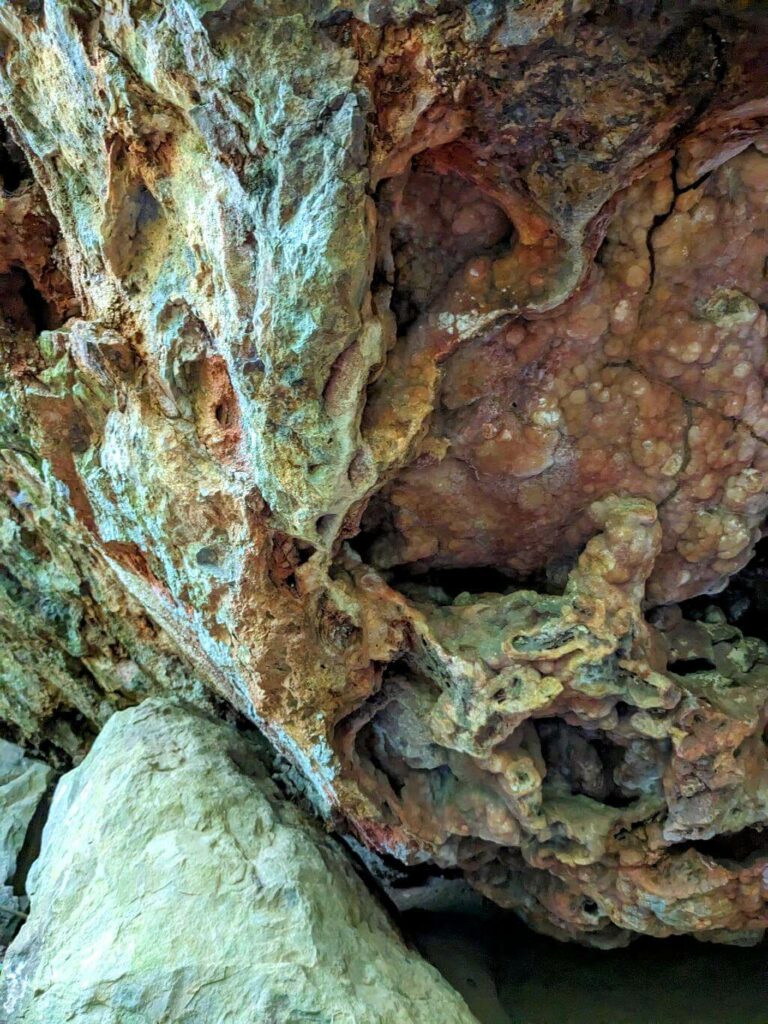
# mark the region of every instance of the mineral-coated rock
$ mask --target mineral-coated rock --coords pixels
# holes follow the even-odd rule
[[[663,544],[649,579],[649,595],[656,603],[677,600],[723,586],[731,573],[742,567],[760,530],[768,504],[768,405],[764,391],[767,283],[764,271],[768,253],[768,158],[753,150],[729,160],[696,188],[677,191],[671,164],[663,164],[622,195],[590,281],[564,311],[547,319],[514,321],[472,339],[447,358],[427,443],[438,456],[417,461],[383,489],[367,515],[382,518],[371,554],[385,568],[406,562],[427,568],[490,564],[524,577],[575,553],[594,530],[588,511],[590,501],[621,490],[650,498],[660,509]],[[414,263],[423,275],[429,258],[421,252]],[[420,214],[439,224],[431,209]]]
[[[0,2],[0,105],[10,133],[0,251],[7,264],[2,477],[8,516],[2,533],[0,714],[27,740],[74,757],[114,710],[150,693],[183,692],[199,701],[209,686],[248,714],[314,783],[318,806],[374,852],[459,871],[470,883],[543,929],[602,945],[686,931],[713,940],[752,942],[765,929],[768,803],[766,647],[714,613],[675,604],[719,591],[748,563],[765,527],[768,486],[768,416],[765,388],[768,148],[764,5],[543,0],[521,3],[152,0]]]
[[[32,915],[9,951],[3,968],[0,1019],[13,1024],[132,1024],[161,1020],[170,1024],[248,1024],[252,1022],[340,1024],[472,1024],[474,1017],[438,973],[404,945],[385,914],[347,862],[339,846],[277,793],[252,739],[191,709],[152,700],[112,717],[84,762],[59,782],[45,831],[42,852],[30,880]]]
[[[20,748],[0,739],[0,947],[5,947],[13,936],[19,924],[18,912],[23,907],[20,898],[15,894],[13,886],[6,884],[14,880],[17,870],[17,864],[30,824],[51,780],[52,772],[44,763],[28,758]]]

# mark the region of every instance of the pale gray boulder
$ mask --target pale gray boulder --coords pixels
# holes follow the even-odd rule
[[[50,782],[52,771],[42,762],[26,757],[22,748],[0,739],[0,948],[6,947],[18,925],[18,915],[25,905],[10,884],[16,874],[18,858],[23,846],[30,824]]]
[[[279,794],[252,739],[190,707],[154,700],[113,715],[84,762],[60,781],[45,830],[41,855],[30,873],[31,916],[7,954],[0,993],[2,1024],[385,1024],[471,1024],[475,1020],[464,1003],[435,970],[406,945],[334,841]]]

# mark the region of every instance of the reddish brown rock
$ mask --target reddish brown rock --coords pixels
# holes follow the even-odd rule
[[[0,8],[2,114],[39,183],[6,204],[0,235],[11,309],[18,307],[5,362],[3,563],[1,713],[18,736],[79,757],[67,730],[90,736],[115,709],[148,693],[208,686],[252,718],[306,776],[326,816],[376,853],[458,871],[480,890],[544,930],[602,945],[682,932],[717,941],[753,942],[765,928],[767,647],[703,605],[674,604],[721,591],[753,556],[766,516],[765,310],[768,243],[765,68],[768,31],[757,5],[560,3],[435,5],[427,0],[342,5],[174,0],[166,5],[16,4]],[[21,266],[40,298],[27,301]]]
[[[663,164],[629,189],[619,202],[597,259],[584,285],[562,313],[535,320],[516,318],[471,340],[447,358],[423,454],[376,497],[368,513],[372,531],[382,521],[371,553],[375,562],[386,568],[406,562],[417,569],[492,565],[520,578],[576,555],[593,529],[587,509],[592,501],[616,492],[646,497],[660,508],[664,547],[651,576],[649,597],[659,603],[718,589],[749,559],[766,511],[765,313],[760,309],[766,298],[768,157],[753,149],[728,161],[697,187],[675,193],[671,164]],[[419,337],[404,341],[405,348],[420,349]]]

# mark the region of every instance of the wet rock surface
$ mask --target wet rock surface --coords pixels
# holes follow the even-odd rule
[[[753,559],[768,508],[765,389],[768,138],[765,61],[768,32],[759,4],[587,3],[267,3],[178,0],[103,5],[65,1],[0,5],[0,113],[6,125],[0,267],[5,308],[0,496],[6,509],[0,537],[0,714],[10,734],[64,767],[78,762],[111,714],[150,695],[178,694],[209,709],[222,700],[258,724],[304,778],[317,808],[377,864],[459,877],[544,932],[600,946],[623,945],[639,934],[751,944],[766,928],[768,651],[759,621],[762,561]]]
[[[171,1022],[321,1021],[414,1024],[433,1019],[452,1024],[472,1024],[475,1018],[435,970],[404,945],[387,916],[346,861],[338,845],[279,795],[252,739],[192,709],[155,700],[112,716],[84,763],[59,782],[45,831],[42,853],[30,879],[32,914],[6,956],[0,993],[0,1020],[15,1024],[72,1020],[92,1024],[161,1020]]]

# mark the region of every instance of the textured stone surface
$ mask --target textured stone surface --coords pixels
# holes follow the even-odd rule
[[[17,871],[19,857],[31,822],[52,778],[52,774],[48,766],[25,756],[23,750],[13,744],[0,740],[0,947],[5,947],[12,937],[19,923],[18,911],[22,909],[22,904],[12,885],[6,884],[13,881]]]
[[[27,741],[74,760],[113,711],[149,693],[183,692],[197,702],[214,690],[250,716],[311,780],[319,808],[373,851],[412,864],[458,869],[471,884],[544,930],[608,946],[642,933],[752,942],[766,927],[766,647],[727,621],[674,603],[718,592],[747,564],[763,531],[766,508],[765,310],[768,173],[763,5],[539,0],[516,3],[149,0],[0,3],[0,103],[9,134],[0,255],[7,254],[3,424],[0,714]]]
[[[39,860],[31,877],[32,915],[8,952],[3,971],[0,1019],[18,1024],[76,1021],[83,1024],[137,1024],[141,1021],[292,1024],[303,1020],[334,1024],[421,1024],[428,1019],[451,1024],[473,1024],[471,1013],[435,970],[404,945],[389,920],[347,862],[336,842],[323,834],[278,794],[251,739],[189,708],[153,700],[113,716],[82,765],[62,779],[55,794]]]
[[[753,150],[728,161],[696,188],[676,192],[671,164],[664,164],[625,193],[611,222],[593,275],[564,312],[543,320],[518,320],[473,339],[447,359],[427,445],[442,455],[417,462],[386,487],[368,513],[385,521],[372,549],[375,560],[386,567],[407,562],[428,568],[494,564],[523,577],[576,553],[594,530],[587,511],[591,501],[623,489],[649,498],[659,507],[663,544],[649,581],[648,597],[657,602],[677,600],[724,586],[730,574],[742,567],[759,533],[766,510],[768,409],[764,392],[766,278],[768,158]]]

